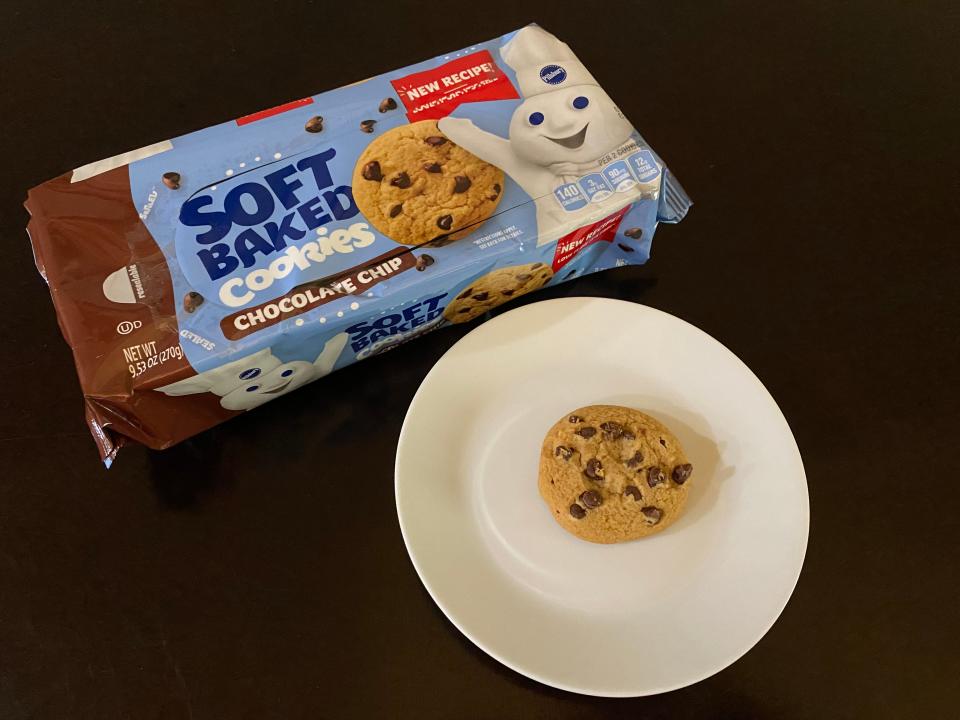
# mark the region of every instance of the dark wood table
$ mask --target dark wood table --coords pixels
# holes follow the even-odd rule
[[[0,402],[0,718],[25,718],[542,718],[955,718],[960,698],[958,391],[958,166],[958,17],[949,2],[647,3],[599,4],[557,1],[529,11],[519,3],[301,3],[18,3],[2,22],[2,284],[3,363],[10,371]],[[469,328],[445,330],[353,367],[163,453],[127,447],[110,472],[103,469],[84,425],[77,379],[43,282],[34,270],[20,203],[27,188],[81,164],[493,37],[534,19],[568,41],[690,191],[696,204],[685,223],[660,228],[650,264],[587,277],[535,296],[604,295],[649,304],[697,324],[737,353],[766,384],[790,422],[807,466],[812,515],[809,551],[796,592],[779,621],[749,654],[711,679],[663,696],[622,701],[581,697],[537,684],[499,665],[461,636],[429,599],[406,556],[394,511],[394,446],[408,403],[430,366]]]

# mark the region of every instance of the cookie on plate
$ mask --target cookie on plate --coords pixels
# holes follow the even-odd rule
[[[674,522],[683,512],[693,469],[675,436],[659,421],[637,410],[621,406],[595,405],[577,409],[566,415],[550,428],[542,445],[539,470],[539,491],[555,520],[566,530],[582,539],[597,543],[614,543],[637,539],[659,532]]]
[[[477,279],[455,297],[446,307],[443,314],[446,319],[453,323],[467,322],[481,315],[495,307],[510,300],[542,287],[550,281],[554,274],[551,267],[539,262],[529,264],[499,268]]]
[[[495,211],[502,195],[504,179],[503,170],[483,161],[452,142],[438,129],[436,121],[427,120],[393,128],[371,142],[361,154],[354,170],[352,182],[353,197],[360,211],[380,232],[398,243],[416,246],[429,242],[449,242],[472,232]]]

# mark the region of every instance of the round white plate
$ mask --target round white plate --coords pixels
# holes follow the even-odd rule
[[[798,448],[783,415],[761,383],[735,355],[702,331],[668,314],[638,304],[599,298],[567,298],[532,304],[501,315],[466,335],[440,359],[415,394],[402,429],[396,459],[396,498],[401,529],[411,560],[429,593],[455,626],[484,651],[514,670],[553,687],[594,695],[635,696],[664,692],[694,683],[723,669],[748,651],[776,621],[796,584],[806,550],[809,516],[806,480]],[[677,435],[695,468],[686,514],[666,531],[646,539],[617,545],[594,545],[569,535],[557,525],[537,491],[539,451],[546,430],[569,410],[589,404],[620,404],[644,410],[664,422]]]

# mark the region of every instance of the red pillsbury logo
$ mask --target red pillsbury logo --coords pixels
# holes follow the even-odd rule
[[[543,67],[540,72],[540,78],[546,83],[552,85],[557,85],[563,82],[567,78],[567,73],[565,69],[558,65],[552,64]]]

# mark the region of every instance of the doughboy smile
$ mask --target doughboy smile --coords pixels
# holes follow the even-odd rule
[[[554,138],[547,136],[543,136],[560,145],[569,149],[577,149],[583,145],[589,123],[587,123],[576,134],[561,138]]]
[[[291,381],[288,381],[280,385],[273,389],[269,390],[262,391],[261,395],[262,394],[267,394],[271,395],[280,393],[284,390],[289,386]]]

